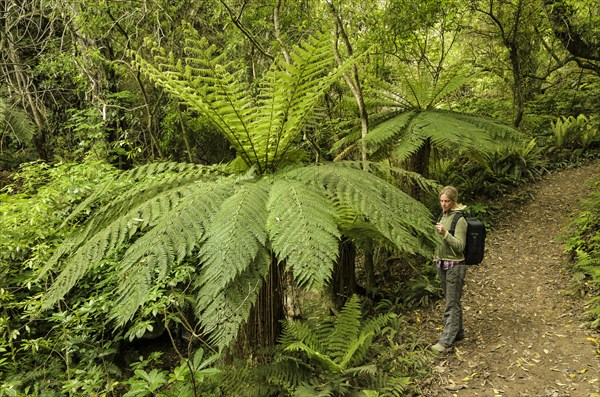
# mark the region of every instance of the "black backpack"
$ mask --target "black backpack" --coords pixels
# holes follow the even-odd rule
[[[485,247],[486,229],[484,224],[480,221],[472,217],[466,217],[463,211],[458,211],[454,217],[449,232],[450,234],[454,235],[456,224],[461,217],[464,217],[467,222],[466,242],[464,251],[465,261],[466,265],[476,265],[482,262],[484,255]]]

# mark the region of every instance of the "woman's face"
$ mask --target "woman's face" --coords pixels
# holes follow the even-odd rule
[[[451,199],[450,200],[446,194],[442,194],[441,196],[440,194],[440,205],[443,211],[443,212],[447,212],[454,207],[454,203]]]

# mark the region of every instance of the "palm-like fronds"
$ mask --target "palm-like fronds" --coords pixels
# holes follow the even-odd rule
[[[396,84],[379,82],[375,91],[379,99],[378,106],[391,110],[386,117],[380,117],[376,124],[362,140],[375,160],[390,156],[400,161],[405,160],[416,153],[425,145],[431,144],[432,146],[457,152],[467,151],[485,153],[493,152],[500,144],[507,145],[523,141],[523,135],[511,127],[487,118],[444,110],[437,108],[444,99],[464,85],[466,77],[458,73],[449,73],[447,77],[435,81],[423,73],[412,79],[408,73]]]
[[[12,141],[21,145],[25,145],[31,143],[35,131],[35,127],[30,118],[25,111],[11,106],[5,98],[0,97],[0,153],[3,149],[5,137],[9,137]]]
[[[374,368],[362,366],[373,339],[389,322],[396,315],[390,314],[379,315],[363,323],[360,301],[357,296],[353,296],[344,306],[340,314],[331,321],[327,321],[318,325],[315,329],[305,323],[296,321],[286,323],[280,342],[286,351],[299,351],[304,353],[315,363],[316,367],[336,375],[344,374],[349,377],[356,373],[373,371]]]
[[[196,312],[206,331],[212,331],[213,342],[222,347],[231,342],[241,324],[245,321],[271,263],[270,251],[292,271],[298,283],[308,288],[322,288],[330,279],[338,253],[338,242],[342,234],[351,235],[354,227],[360,229],[369,224],[372,238],[379,239],[409,252],[430,253],[429,213],[425,207],[380,178],[360,169],[358,164],[335,163],[295,168],[270,176],[256,176],[207,178],[204,170],[196,168],[197,180],[189,172],[179,185],[174,186],[171,173],[151,175],[153,189],[148,189],[148,180],[140,184],[151,194],[134,195],[140,190],[137,183],[120,193],[131,209],[127,211],[111,202],[98,209],[99,216],[92,219],[87,228],[64,244],[45,270],[54,269],[63,255],[67,255],[61,272],[45,297],[45,307],[50,307],[65,295],[86,274],[100,265],[104,258],[116,255],[119,259],[113,272],[118,284],[112,314],[119,325],[125,324],[145,302],[149,285],[164,282],[170,268],[197,255],[198,267],[195,282],[197,297]],[[346,216],[349,212],[355,215],[355,224]]]
[[[312,117],[314,105],[326,88],[342,74],[351,63],[335,68],[332,44],[325,34],[313,37],[294,48],[292,53],[293,63],[277,60],[260,81],[255,90],[243,81],[242,70],[231,71],[235,66],[224,63],[223,54],[216,56],[217,48],[209,44],[205,38],[197,39],[198,33],[188,26],[185,52],[187,57],[182,61],[175,61],[173,54],[164,54],[159,49],[153,63],[136,54],[136,63],[146,75],[163,88],[209,118],[229,141],[248,167],[253,166],[261,173],[277,169],[285,160],[286,154]]]

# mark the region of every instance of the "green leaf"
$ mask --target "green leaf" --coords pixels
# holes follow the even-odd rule
[[[292,269],[295,278],[299,284],[308,288],[321,287],[329,280],[338,254],[338,243],[340,236],[336,222],[337,214],[335,208],[323,193],[310,186],[298,181],[281,178],[275,181],[270,191],[268,206],[269,213],[267,224],[270,239],[274,250],[279,260],[286,261],[288,267]]]

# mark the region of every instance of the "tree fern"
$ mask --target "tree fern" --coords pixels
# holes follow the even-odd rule
[[[454,72],[444,74],[437,82],[423,73],[412,78],[410,71],[404,71],[405,75],[395,83],[378,82],[372,92],[380,98],[378,106],[389,110],[385,117],[379,117],[379,121],[362,140],[374,159],[380,159],[392,155],[396,160],[403,161],[414,155],[425,145],[431,144],[436,147],[450,150],[454,152],[464,151],[493,152],[501,144],[511,144],[515,142],[522,142],[523,136],[513,128],[493,120],[475,115],[462,114],[441,109],[441,104],[451,94],[463,86],[467,80],[465,76]]]
[[[429,212],[424,206],[410,198],[407,194],[397,189],[379,177],[359,169],[357,164],[347,163],[342,164],[332,163],[314,167],[308,167],[299,172],[291,172],[308,182],[320,183],[332,199],[354,209],[358,213],[364,216],[377,230],[382,237],[387,239],[403,251],[428,255],[427,244],[423,243],[432,240],[423,232],[429,228]]]
[[[333,269],[333,264],[337,258],[338,242],[340,235],[337,224],[338,215],[334,206],[323,193],[315,188],[299,181],[288,181],[283,178],[275,181],[271,190],[269,204],[269,216],[267,225],[273,248],[281,260],[285,260],[291,265],[293,274],[299,284],[310,288],[314,285],[322,286],[328,281]]]
[[[44,298],[44,307],[49,308],[62,298],[93,270],[105,265],[105,285],[116,285],[112,317],[118,326],[126,326],[150,297],[149,286],[165,285],[170,269],[186,261],[196,268],[188,273],[194,287],[196,315],[209,341],[221,349],[234,340],[241,325],[246,322],[272,266],[280,266],[290,270],[300,285],[317,290],[326,286],[338,257],[339,241],[343,235],[379,240],[411,253],[431,254],[430,213],[425,207],[386,181],[361,169],[358,164],[342,163],[313,165],[289,164],[292,145],[311,116],[311,111],[325,88],[342,72],[342,68],[328,74],[322,73],[332,61],[331,49],[322,35],[294,48],[293,64],[277,63],[258,84],[257,99],[249,99],[252,91],[222,64],[223,58],[204,40],[189,36],[188,57],[181,64],[163,53],[154,64],[137,57],[137,63],[145,73],[167,91],[210,118],[220,131],[229,139],[246,163],[247,171],[243,174],[219,167],[207,167],[169,163],[145,166],[126,172],[85,201],[68,220],[75,223],[91,212],[90,220],[60,246],[39,277],[56,270],[60,272]],[[366,333],[356,344],[356,356],[370,338]]]
[[[230,72],[234,68],[231,64],[223,63],[223,54],[216,56],[216,47],[209,44],[205,38],[198,39],[198,33],[188,26],[185,51],[187,57],[182,61],[175,61],[173,54],[166,54],[158,50],[154,62],[149,61],[136,54],[136,65],[150,78],[163,88],[209,118],[230,142],[248,167],[254,166],[261,173],[274,170],[285,161],[287,153],[312,116],[312,111],[321,94],[350,66],[350,62],[336,68],[331,42],[325,34],[313,37],[296,46],[292,52],[293,63],[285,63],[282,58],[276,61],[257,85],[259,91],[252,95],[254,91],[241,77],[239,69]]]
[[[172,226],[173,222],[187,219],[199,214],[198,203],[193,201],[193,205],[187,205],[184,199],[197,196],[196,200],[205,199],[203,203],[204,210],[211,212],[213,208],[233,187],[235,180],[221,181],[217,190],[221,194],[203,194],[209,191],[211,186],[206,183],[198,183],[203,174],[199,172],[195,179],[186,178],[185,183],[173,184],[171,174],[165,174],[162,179],[155,180],[152,191],[153,196],[140,191],[138,186],[133,185],[124,196],[126,201],[131,207],[127,212],[124,206],[109,202],[99,211],[99,215],[93,218],[84,229],[68,238],[59,248],[40,274],[42,275],[54,268],[64,255],[69,255],[60,274],[45,297],[44,307],[50,307],[65,295],[88,271],[97,266],[104,258],[114,254],[125,244],[130,244],[132,239],[137,240],[127,253],[122,270],[125,284],[133,282],[126,274],[129,270],[128,264],[141,260],[140,251],[149,251],[144,255],[155,257],[170,257],[169,252],[160,250],[173,248],[174,252],[192,251],[188,249],[201,240],[202,234],[191,235],[193,241],[185,241],[190,232],[184,224],[174,229],[186,229],[186,233],[179,235],[179,239],[184,238],[182,247],[174,247],[168,242],[175,242],[172,233],[168,233],[167,225]],[[149,230],[157,230],[139,241],[133,237],[144,233]],[[121,318],[120,324],[132,316],[131,312]],[[194,227],[191,231],[202,232],[202,227]],[[161,262],[150,261],[149,265],[156,265]],[[153,240],[153,236],[160,236],[161,240]],[[135,192],[141,192],[136,201]],[[183,216],[187,210],[193,213]],[[202,218],[194,220],[201,224]],[[179,260],[184,258],[180,255]]]
[[[35,127],[30,118],[24,110],[11,106],[6,98],[0,97],[0,152],[4,147],[5,136],[7,137],[14,143],[18,145],[26,145],[30,144],[35,133]]]

